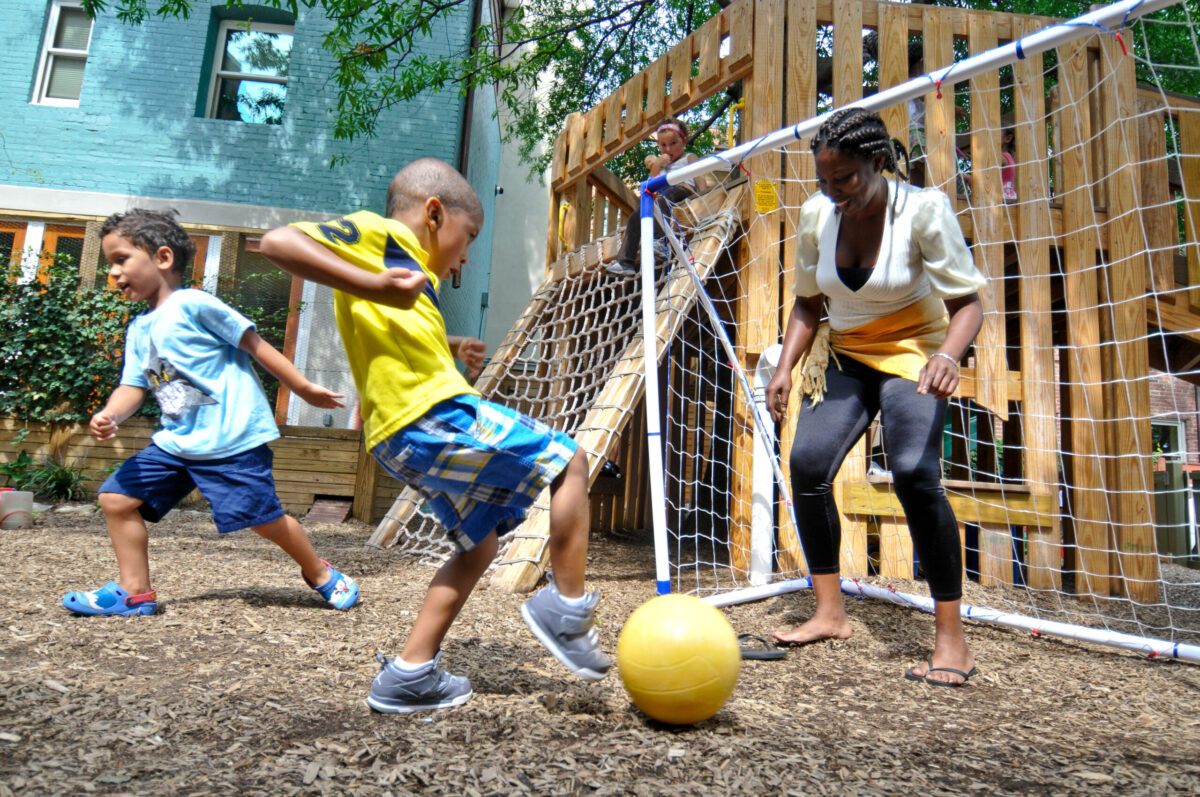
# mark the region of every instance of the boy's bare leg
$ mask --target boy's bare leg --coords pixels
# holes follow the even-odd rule
[[[550,562],[558,592],[567,598],[577,598],[584,595],[586,560],[590,522],[590,512],[587,493],[587,458],[581,447],[551,485],[550,516]]]
[[[458,615],[474,587],[494,558],[498,548],[498,536],[493,532],[469,552],[453,557],[438,570],[431,581],[426,595],[400,657],[409,664],[420,664],[431,660],[437,653],[448,630]]]
[[[151,592],[148,556],[148,531],[139,510],[143,500],[116,493],[100,493],[99,502],[106,519],[107,526],[119,569],[118,583],[130,596]]]
[[[841,639],[849,638],[853,632],[842,601],[840,586],[840,573],[815,575],[812,578],[813,588],[817,604],[813,617],[800,625],[788,631],[775,631],[772,635],[775,640],[782,643],[797,645],[828,638]]]
[[[315,551],[307,535],[297,520],[286,514],[276,520],[253,528],[254,532],[276,544],[300,565],[303,576],[313,585],[323,585],[332,575]]]

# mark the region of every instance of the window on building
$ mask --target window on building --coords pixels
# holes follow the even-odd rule
[[[8,222],[0,221],[0,266],[5,266],[13,259],[20,259],[24,245],[26,225],[22,222]]]
[[[51,5],[46,34],[43,44],[33,102],[37,104],[78,107],[92,29],[92,21],[77,3],[55,0]]]
[[[281,124],[288,80],[289,64],[293,40],[293,26],[233,20],[222,20],[219,26],[214,56],[207,115],[212,118],[267,124]]]

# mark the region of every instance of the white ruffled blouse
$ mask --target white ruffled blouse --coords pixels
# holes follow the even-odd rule
[[[794,270],[793,293],[800,297],[826,295],[830,327],[836,331],[846,331],[897,311],[933,293],[943,298],[958,298],[978,291],[987,282],[974,263],[947,196],[937,188],[920,189],[888,179],[889,192],[886,218],[877,260],[868,281],[856,291],[844,284],[838,274],[835,257],[839,226],[843,218],[831,200],[821,192],[813,195],[801,207],[798,229],[798,248]]]

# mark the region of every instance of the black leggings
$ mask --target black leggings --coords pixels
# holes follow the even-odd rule
[[[641,225],[640,210],[635,210],[628,218],[623,239],[616,257],[617,261],[630,265],[636,266],[640,258],[640,245]],[[689,198],[696,193],[687,185],[669,187],[657,197],[656,201],[668,223],[672,206]],[[665,237],[656,219],[654,225],[654,234],[656,239]]]
[[[940,452],[947,401],[916,393],[916,383],[901,377],[884,374],[845,355],[838,355],[841,371],[831,358],[826,374],[827,389],[823,401],[814,405],[806,396],[799,413],[790,462],[793,496],[801,540],[811,573],[817,575],[839,572],[840,524],[831,485],[847,453],[864,433],[877,412],[881,412],[884,445],[897,496],[905,513],[913,542],[933,598],[942,602],[961,599],[962,560],[957,522],[941,485]]]

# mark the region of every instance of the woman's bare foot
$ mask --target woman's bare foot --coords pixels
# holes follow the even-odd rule
[[[830,620],[814,617],[804,623],[788,631],[774,631],[772,636],[776,643],[786,645],[802,645],[824,639],[846,639],[852,635],[852,627],[846,617]]]

